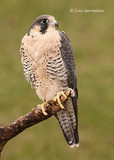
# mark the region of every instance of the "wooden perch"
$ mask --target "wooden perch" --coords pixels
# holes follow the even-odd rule
[[[42,121],[47,119],[58,112],[61,109],[56,101],[55,104],[53,100],[48,102],[50,103],[46,105],[48,106],[45,106],[45,110],[48,114],[47,116],[43,115],[41,108],[41,104],[39,107],[35,108],[32,109],[32,112],[29,113],[19,118],[10,124],[6,126],[1,126],[0,129],[0,153],[1,153],[6,143],[14,137],[20,133],[27,128],[32,126]],[[65,100],[64,96],[62,96],[60,97],[61,103],[65,102]],[[68,97],[70,95],[70,91],[68,91],[64,93]]]

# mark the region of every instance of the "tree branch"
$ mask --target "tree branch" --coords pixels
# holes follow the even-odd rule
[[[41,104],[39,107],[35,108],[32,109],[32,112],[29,113],[19,118],[10,124],[6,126],[0,127],[0,153],[1,153],[6,143],[14,137],[20,133],[27,128],[32,126],[42,121],[47,119],[58,112],[61,108],[59,107],[58,103],[53,101],[49,101],[49,105],[48,103],[45,107],[45,111],[49,114],[45,116],[42,112],[41,108]],[[64,103],[65,101],[64,95],[60,97],[61,103]],[[70,95],[70,91],[68,91],[64,93],[68,97]]]

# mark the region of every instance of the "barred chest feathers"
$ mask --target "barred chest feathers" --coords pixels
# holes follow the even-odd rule
[[[27,35],[23,38],[21,47],[22,61],[24,69],[24,73],[26,78],[30,83],[36,90],[37,95],[43,100],[46,99],[53,99],[54,97],[59,91],[68,89],[67,84],[67,71],[64,65],[60,50],[61,45],[60,41],[61,39],[57,31],[51,28],[49,28],[46,34],[35,34],[35,32],[31,33],[29,36]],[[50,33],[51,31],[51,35]]]

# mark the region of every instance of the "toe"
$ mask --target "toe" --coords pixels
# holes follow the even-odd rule
[[[47,112],[45,110],[45,106],[49,103],[46,102],[44,103],[43,103],[41,107],[42,109],[42,113],[45,115],[47,115]]]

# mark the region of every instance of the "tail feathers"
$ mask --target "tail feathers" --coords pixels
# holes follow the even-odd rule
[[[79,147],[79,140],[78,131],[75,135],[75,143],[71,144],[70,146],[71,148],[78,147]]]
[[[55,115],[59,122],[61,128],[63,132],[65,138],[70,147],[73,148],[74,146],[79,147],[79,140],[77,140],[77,138],[78,136],[74,134],[74,132],[72,126],[72,125],[66,111],[62,110],[61,110]]]
[[[79,139],[78,130],[75,134],[74,132],[75,136],[74,134],[75,138],[75,142],[70,145],[71,148],[78,147],[79,147]]]
[[[79,147],[79,143],[77,144],[73,143],[75,144],[71,144],[70,146],[71,148],[78,147]]]
[[[78,119],[77,106],[76,97],[70,98],[69,96],[66,102],[66,104],[65,104],[69,119],[70,122],[73,130],[73,132],[75,139],[75,143],[72,145],[78,147],[79,145],[79,141],[78,126]]]

